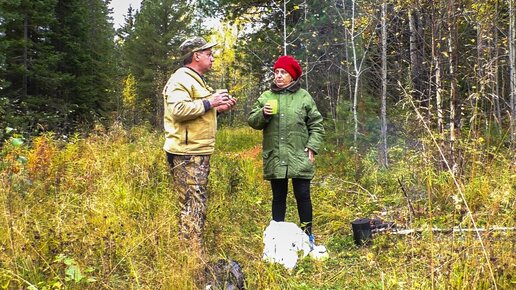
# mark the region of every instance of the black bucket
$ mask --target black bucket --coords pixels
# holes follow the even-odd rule
[[[352,222],[352,227],[354,240],[355,244],[360,246],[364,245],[368,245],[372,243],[372,235],[370,219],[366,218],[360,218]]]

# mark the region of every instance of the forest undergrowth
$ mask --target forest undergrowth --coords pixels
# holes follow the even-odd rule
[[[247,128],[223,128],[218,132],[217,149],[212,158],[209,186],[209,201],[205,240],[206,253],[209,259],[230,258],[238,261],[245,273],[247,289],[513,289],[516,285],[516,231],[498,229],[516,227],[516,163],[514,153],[485,145],[482,140],[461,144],[463,161],[456,181],[450,172],[442,168],[431,142],[416,149],[398,143],[390,148],[390,167],[384,168],[378,164],[378,154],[374,148],[359,154],[328,140],[316,160],[317,170],[312,189],[314,209],[314,229],[317,241],[327,247],[330,258],[324,262],[303,258],[291,272],[279,265],[265,263],[261,258],[263,247],[262,234],[270,219],[271,196],[268,183],[262,179],[260,132]],[[15,135],[5,143],[0,152],[0,288],[5,289],[193,289],[195,262],[181,246],[176,234],[178,207],[162,147],[162,134],[141,126],[128,130],[115,126],[107,130],[99,130],[88,137],[73,137],[61,142],[51,134],[27,140]],[[352,220],[365,217],[394,222],[398,229],[414,229],[415,233],[402,235],[392,231],[374,234],[373,244],[361,247],[354,244],[351,227]],[[294,198],[289,194],[287,221],[298,222]],[[480,232],[467,231],[474,228],[473,220]]]

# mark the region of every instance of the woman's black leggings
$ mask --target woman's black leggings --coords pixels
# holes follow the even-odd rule
[[[296,199],[298,212],[302,229],[309,235],[312,233],[312,205],[310,195],[310,186],[311,180],[307,179],[292,178],[292,182],[294,194]],[[273,194],[272,209],[272,216],[273,220],[279,222],[285,220],[286,208],[286,202],[288,190],[288,179],[274,179],[270,180]]]

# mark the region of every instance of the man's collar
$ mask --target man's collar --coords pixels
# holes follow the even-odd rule
[[[198,76],[203,85],[206,86],[206,81],[205,77],[198,72],[193,68],[186,65],[182,67],[194,73],[195,75],[193,75],[191,74],[193,73],[189,73],[194,79],[196,74]]]
[[[193,68],[187,65],[184,66],[184,67],[189,69],[196,73],[198,75],[203,79],[204,79],[204,76],[199,72]]]

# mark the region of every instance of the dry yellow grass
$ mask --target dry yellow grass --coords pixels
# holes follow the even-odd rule
[[[374,154],[363,156],[360,165],[350,164],[352,152],[329,146],[318,157],[318,171],[313,183],[314,221],[317,240],[329,249],[330,259],[322,263],[305,258],[290,272],[277,265],[266,264],[261,260],[263,231],[269,222],[271,197],[268,183],[262,180],[260,133],[243,127],[219,131],[217,149],[212,159],[208,219],[206,227],[204,262],[188,251],[176,236],[176,217],[178,209],[162,147],[162,135],[143,128],[126,129],[115,127],[86,138],[75,137],[65,142],[55,140],[51,134],[33,139],[30,146],[6,144],[0,153],[0,216],[0,286],[6,289],[196,289],[196,275],[205,263],[222,258],[232,258],[239,262],[245,271],[247,289],[495,289],[509,289],[516,286],[516,258],[514,254],[515,232],[485,232],[481,234],[489,260],[485,260],[483,249],[475,235],[470,233],[440,234],[426,230],[419,234],[400,236],[386,234],[376,235],[373,244],[367,248],[354,246],[350,224],[354,218],[380,216],[399,225],[427,229],[431,227],[472,226],[460,202],[453,199],[455,192],[448,176],[437,171],[417,152],[404,152],[388,170],[380,168],[371,158]],[[475,169],[475,173],[462,182],[480,227],[515,226],[516,179],[510,153],[499,153],[496,160]],[[408,192],[419,212],[412,218],[397,181],[398,176],[404,176]],[[297,222],[293,198],[289,195],[287,220]],[[362,174],[348,171],[360,167]]]

